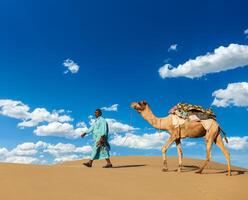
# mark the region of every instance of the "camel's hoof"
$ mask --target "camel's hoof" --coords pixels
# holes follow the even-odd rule
[[[164,168],[163,167],[162,172],[168,172],[168,168]]]
[[[197,171],[194,173],[200,174],[203,172],[201,171]]]
[[[179,168],[178,167],[177,172],[181,172],[181,168]]]
[[[229,172],[225,175],[228,176],[232,176],[231,172]]]

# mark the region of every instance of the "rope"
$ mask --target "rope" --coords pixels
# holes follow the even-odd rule
[[[129,124],[129,128],[128,132],[129,132],[132,125],[132,113],[130,108]],[[127,134],[121,146],[123,146],[127,140],[128,136]]]
[[[161,119],[159,119],[159,130],[158,128],[159,137],[163,136],[161,134]]]

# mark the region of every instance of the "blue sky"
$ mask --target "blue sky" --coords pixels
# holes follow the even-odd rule
[[[248,26],[247,1],[151,1],[34,1],[21,1],[5,0],[0,2],[0,56],[0,101],[0,161],[35,163],[53,163],[87,156],[90,150],[89,146],[92,142],[90,135],[83,140],[78,137],[79,132],[89,125],[90,117],[96,108],[109,107],[118,103],[115,111],[105,111],[104,115],[113,126],[111,138],[116,142],[112,144],[112,154],[117,155],[160,155],[160,149],[166,137],[165,133],[159,134],[135,112],[130,110],[131,101],[147,100],[156,115],[165,116],[170,108],[179,102],[186,102],[213,108],[221,125],[233,142],[229,146],[234,164],[248,167],[248,134],[247,122],[248,108],[248,50]],[[186,140],[184,147],[185,156],[205,158],[203,139]],[[214,148],[213,160],[225,162],[224,158],[219,150]],[[128,139],[135,141],[136,149],[129,141],[123,142],[127,133],[131,134]],[[176,155],[176,149],[172,147],[169,151],[169,155]],[[21,126],[22,121],[29,121],[29,125]],[[146,146],[140,146],[139,141],[143,142]],[[153,138],[155,143],[148,144]],[[73,68],[66,68],[65,63]]]

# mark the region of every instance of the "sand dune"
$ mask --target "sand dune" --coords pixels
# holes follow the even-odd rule
[[[111,169],[103,169],[104,161],[96,161],[93,168],[87,168],[81,165],[82,161],[75,161],[57,165],[49,166],[9,164],[0,164],[0,200],[7,200],[81,200],[92,199],[96,200],[115,199],[122,200],[133,199],[152,200],[167,199],[171,200],[176,199],[202,199],[200,200],[209,199],[213,200],[230,199],[244,200],[248,199],[248,172],[244,168],[233,167],[233,176],[228,178],[225,174],[226,170],[226,165],[211,162],[202,175],[193,173],[203,161],[184,158],[184,170],[180,173],[174,171],[177,167],[177,159],[170,156],[168,161],[170,172],[161,172],[161,157],[112,157],[115,168]]]

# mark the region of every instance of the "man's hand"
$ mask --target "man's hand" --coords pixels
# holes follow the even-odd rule
[[[86,136],[86,133],[82,133],[81,136],[82,138]]]
[[[99,147],[104,146],[105,142],[105,136],[102,136],[98,142],[97,141],[97,146],[101,146]]]

